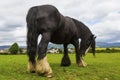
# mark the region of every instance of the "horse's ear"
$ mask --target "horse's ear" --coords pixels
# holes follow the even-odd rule
[[[91,35],[89,39],[92,40],[94,39],[94,35]]]
[[[96,39],[96,36],[94,36],[94,39]]]
[[[91,35],[91,39],[96,39],[96,36],[95,35]]]

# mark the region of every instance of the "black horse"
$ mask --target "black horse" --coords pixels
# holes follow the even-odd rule
[[[91,47],[94,55],[95,55],[95,37],[91,32],[89,28],[81,22],[75,19],[68,17],[66,17],[59,13],[59,12],[54,6],[50,5],[44,5],[40,6],[36,6],[31,8],[28,13],[27,16],[26,21],[27,19],[27,30],[28,28],[27,35],[27,53],[29,57],[29,59],[28,70],[31,72],[35,72],[39,74],[43,74],[48,77],[51,77],[52,71],[52,70],[50,67],[48,62],[47,61],[46,54],[48,43],[50,42],[58,44],[63,44],[64,46],[64,55],[61,62],[61,66],[68,66],[72,63],[71,62],[68,55],[68,47],[67,49],[68,44],[72,44],[75,46],[76,56],[76,62],[78,65],[79,66],[86,66],[86,63],[83,61],[82,56],[84,56],[87,51],[88,48]],[[37,44],[38,36],[41,34],[42,36],[42,38],[39,44],[38,46]],[[37,63],[35,59],[36,55],[36,52],[38,54]],[[79,39],[81,39],[81,43],[79,43]]]

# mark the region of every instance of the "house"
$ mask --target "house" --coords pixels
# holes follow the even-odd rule
[[[68,51],[70,53],[74,53],[75,52],[74,48],[69,48]]]
[[[57,48],[53,48],[51,49],[50,49],[46,52],[51,53],[59,53],[59,50]]]
[[[4,54],[5,53],[9,54],[10,53],[8,49],[1,49],[0,52],[0,54]]]

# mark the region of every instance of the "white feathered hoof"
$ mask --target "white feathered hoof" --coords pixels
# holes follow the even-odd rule
[[[35,67],[36,65],[29,61],[27,71],[33,73],[35,73]]]
[[[36,64],[36,73],[38,73],[40,75],[44,75],[46,77],[52,77],[52,70],[48,62],[47,61],[47,57],[45,57],[42,59],[37,61]]]
[[[79,67],[86,67],[87,65],[81,58],[81,62],[79,63],[78,64]]]

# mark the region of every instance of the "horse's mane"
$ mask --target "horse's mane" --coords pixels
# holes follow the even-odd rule
[[[88,27],[83,23],[82,22],[77,20],[73,18],[72,19],[74,22],[79,31],[78,32],[80,38],[84,38],[85,34],[86,36],[91,36],[92,34],[92,33]],[[87,34],[88,35],[86,35],[86,34]]]

